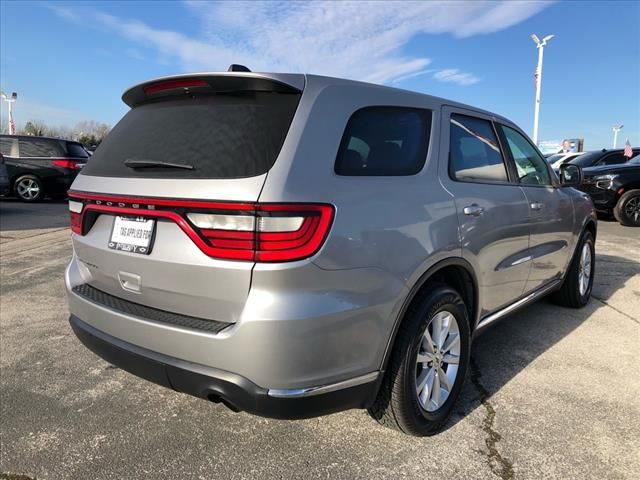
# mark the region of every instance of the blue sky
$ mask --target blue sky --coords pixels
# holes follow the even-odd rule
[[[127,111],[119,97],[128,86],[153,77],[191,71],[226,70],[229,63],[243,63],[256,71],[297,71],[353,78],[429,93],[482,107],[509,117],[530,133],[532,128],[536,50],[529,34],[556,34],[545,51],[540,128],[540,140],[585,137],[586,148],[611,147],[613,122],[625,123],[618,142],[629,138],[634,146],[640,144],[640,2],[480,2],[318,2],[306,3],[260,2],[35,2],[1,1],[0,6],[0,85],[3,91],[20,93],[14,112],[18,125],[35,118],[51,125],[72,125],[88,118],[113,124]]]

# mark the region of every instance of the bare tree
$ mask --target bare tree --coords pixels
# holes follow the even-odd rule
[[[48,132],[48,128],[46,124],[42,121],[38,120],[32,120],[27,122],[20,133],[27,135],[40,136],[44,136]]]

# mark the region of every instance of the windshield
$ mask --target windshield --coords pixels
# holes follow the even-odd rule
[[[250,177],[263,174],[273,166],[285,139],[301,94],[249,91],[240,91],[188,98],[170,98],[132,108],[113,129],[96,150],[82,173],[88,175],[116,177],[197,179],[232,178]],[[190,168],[175,168],[175,165],[188,165]]]
[[[551,164],[561,159],[564,155],[565,154],[554,154],[546,158],[547,162]]]
[[[636,155],[635,157],[628,161],[629,164],[640,165],[640,155]]]

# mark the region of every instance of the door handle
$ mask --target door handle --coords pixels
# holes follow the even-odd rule
[[[464,207],[463,212],[465,215],[472,216],[480,216],[484,212],[483,208],[476,204],[472,204],[472,205]]]
[[[534,202],[530,203],[530,208],[533,210],[540,210],[543,208],[544,204],[539,202]]]

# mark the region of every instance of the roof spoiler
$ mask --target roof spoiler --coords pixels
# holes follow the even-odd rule
[[[177,96],[186,94],[202,92],[258,91],[288,93],[301,93],[305,84],[305,77],[301,74],[282,74],[260,73],[251,72],[248,68],[241,65],[232,64],[227,72],[211,72],[187,74],[160,78],[141,83],[130,88],[123,93],[122,100],[131,108],[155,98],[166,96]]]

